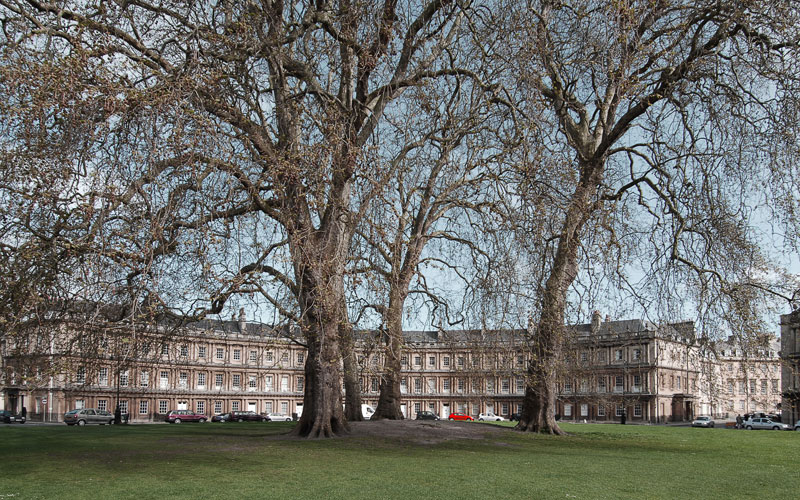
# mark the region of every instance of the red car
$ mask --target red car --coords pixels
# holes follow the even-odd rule
[[[471,416],[461,413],[451,413],[447,420],[449,420],[453,421],[457,420],[466,421],[474,421],[474,420]]]
[[[195,422],[204,423],[209,418],[203,414],[197,414],[189,410],[174,410],[167,413],[165,417],[165,421],[169,423],[174,423],[179,424],[182,422]]]

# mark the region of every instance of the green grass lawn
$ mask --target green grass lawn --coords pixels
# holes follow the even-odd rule
[[[583,499],[616,498],[738,498],[791,499],[800,498],[800,432],[744,431],[679,427],[600,425],[564,425],[569,437],[536,436],[513,432],[481,440],[455,440],[425,447],[404,439],[356,438],[310,441],[272,438],[291,429],[290,423],[226,425],[209,424],[61,427],[0,426],[0,499],[69,498],[203,499],[208,498],[244,499],[251,498],[433,499],[576,498]]]

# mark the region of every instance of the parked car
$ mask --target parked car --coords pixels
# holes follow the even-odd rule
[[[8,410],[0,410],[0,421],[7,423],[18,423],[23,424],[26,422],[26,418],[20,414],[16,414]]]
[[[509,418],[510,421],[519,421],[521,417],[521,412],[515,412],[517,413],[512,413]]]
[[[433,412],[431,411],[421,411],[416,414],[416,420],[440,420],[440,417]]]
[[[800,420],[799,420],[795,423],[794,428],[795,431],[800,431]]]
[[[189,410],[174,410],[168,412],[165,417],[165,422],[179,424],[183,422],[194,422],[205,423],[208,417],[203,414],[198,414]]]
[[[212,418],[212,422],[232,422],[254,421],[265,422],[269,420],[268,416],[261,415],[251,411],[232,411],[232,412],[216,415]]]
[[[451,413],[448,418],[448,420],[453,421],[474,421],[474,420],[471,416],[461,413]]]
[[[284,421],[288,422],[293,421],[292,416],[281,413],[267,413],[266,417],[270,421]]]
[[[483,413],[479,414],[478,420],[481,421],[505,421],[506,419],[491,412],[487,412],[489,413]]]
[[[744,424],[745,429],[750,430],[764,429],[779,430],[790,430],[793,428],[791,426],[779,422],[775,422],[768,418],[752,418],[747,420]]]
[[[90,408],[86,408],[82,409],[74,409],[64,414],[64,422],[68,425],[76,425],[81,426],[89,424],[98,424],[103,425],[108,424],[110,425],[114,423],[114,415],[111,413],[105,410]]]
[[[690,426],[695,427],[700,427],[713,428],[715,424],[713,419],[708,416],[700,416],[693,420]]]

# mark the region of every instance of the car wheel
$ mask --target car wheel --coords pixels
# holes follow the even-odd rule
[[[267,419],[262,417],[260,421],[262,422],[262,423],[267,421]]]
[[[199,423],[205,423],[206,421],[206,419],[202,418],[199,421]]]
[[[714,422],[710,423],[710,427],[713,428],[714,428],[714,423],[712,423]]]
[[[243,420],[244,419],[241,418],[237,419],[237,422],[243,422]]]
[[[484,419],[483,418],[479,418],[479,421],[483,421]]]
[[[747,427],[746,425],[746,430],[753,430],[753,427],[749,425]]]
[[[83,426],[87,423],[83,420],[79,420],[76,425]]]
[[[772,430],[780,430],[780,427],[778,426],[774,426],[773,425]]]
[[[181,419],[177,418],[174,421],[175,424],[179,424],[181,423]]]
[[[454,420],[452,417],[447,420],[452,421]]]
[[[794,430],[796,431],[800,431],[800,426],[796,426]]]

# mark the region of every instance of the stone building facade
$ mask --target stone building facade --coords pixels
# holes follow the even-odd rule
[[[784,423],[795,424],[800,418],[800,308],[791,313],[781,316],[780,326],[781,330],[781,346],[782,374],[781,378],[782,384],[781,393],[782,399],[781,403],[782,417]]]
[[[65,411],[80,407],[104,408],[112,412],[118,402],[133,421],[159,421],[168,410],[189,409],[209,416],[233,410],[302,414],[306,348],[288,332],[241,320],[200,322],[168,334],[157,330],[140,332],[135,346],[124,351],[99,337],[101,348],[90,358],[73,357],[72,362],[48,373],[22,370],[9,345],[3,347],[3,406],[18,410],[25,405],[31,420],[59,421]],[[624,414],[628,420],[654,423],[690,419],[699,413],[703,372],[700,351],[691,341],[692,324],[659,326],[640,320],[602,322],[596,317],[592,324],[572,326],[575,341],[567,350],[557,405],[560,418],[567,420],[616,421]],[[402,358],[402,413],[412,419],[421,410],[431,410],[445,418],[453,411],[476,415],[490,411],[505,416],[521,411],[528,363],[523,331],[406,331],[406,346]],[[375,406],[378,401],[382,347],[365,334],[358,345],[363,402]],[[55,348],[50,354],[51,359],[63,358]]]

